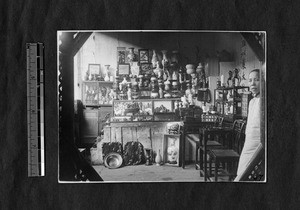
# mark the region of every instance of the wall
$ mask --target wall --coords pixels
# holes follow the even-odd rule
[[[256,68],[257,68],[261,69],[262,65],[251,48],[250,47],[246,41],[245,51],[246,53],[245,57],[246,61],[245,65],[245,69],[242,68],[242,60],[241,56],[242,50],[242,43],[243,37],[239,34],[241,33],[219,33],[217,38],[215,40],[216,51],[222,52],[221,51],[225,48],[228,52],[233,53],[233,58],[232,63],[226,63],[228,62],[223,63],[224,69],[220,68],[220,73],[224,75],[225,81],[228,79],[228,71],[231,70],[230,67],[238,68],[242,71],[240,71],[240,76],[245,75],[246,80],[244,84],[248,87],[248,75],[250,71]]]
[[[170,52],[173,50],[178,50],[181,56],[181,59],[184,64],[191,63],[197,65],[200,60],[205,60],[210,62],[210,67],[207,71],[207,75],[217,76],[218,78],[222,73],[224,76],[226,81],[228,77],[228,71],[236,67],[241,69],[240,76],[245,75],[244,85],[248,85],[248,77],[249,71],[255,68],[261,68],[261,64],[248,44],[246,42],[246,65],[246,69],[241,68],[241,63],[242,41],[243,39],[240,33],[228,32],[155,32],[94,32],[89,38],[74,58],[74,74],[78,78],[74,78],[75,94],[75,99],[81,99],[81,81],[87,70],[88,70],[88,63],[96,63],[101,65],[101,73],[105,75],[104,65],[110,65],[110,71],[112,75],[114,75],[117,67],[117,47],[134,47],[137,54],[138,49],[154,49],[158,51],[160,57],[161,55],[161,50],[165,49]],[[224,68],[220,67],[218,63],[217,53],[225,49],[233,55],[232,63],[228,67]],[[212,85],[211,92],[213,94],[214,85]]]
[[[215,51],[214,41],[216,33],[199,33],[159,32],[144,32],[140,33],[128,32],[121,32],[117,33],[113,32],[97,32],[92,34],[75,57],[74,61],[75,73],[77,77],[74,81],[76,100],[81,98],[80,84],[83,77],[88,69],[88,63],[96,63],[101,65],[101,71],[104,75],[104,65],[110,64],[110,71],[114,76],[117,65],[117,47],[134,47],[137,54],[138,49],[154,49],[158,51],[158,56],[161,56],[161,50],[167,50],[170,52],[173,50],[178,50],[181,55],[181,59],[185,64],[190,63],[197,65],[199,62],[197,55],[204,59],[206,55],[212,55]],[[199,52],[196,50],[198,45]]]
[[[154,49],[159,52],[164,49],[169,51],[176,50],[180,52],[183,63],[190,63],[197,64],[200,59],[209,61],[208,75],[214,75],[209,77],[211,94],[212,98],[212,103],[207,103],[207,106],[213,105],[214,91],[217,79],[223,74],[226,82],[228,75],[228,71],[237,68],[242,69],[240,75],[245,75],[244,85],[248,86],[248,75],[250,70],[262,67],[254,53],[247,43],[245,47],[246,51],[246,62],[245,69],[241,68],[242,61],[241,57],[243,37],[238,33],[219,33],[205,32],[199,33],[159,32],[158,33],[150,32],[135,33],[131,32],[121,32],[117,33],[109,32],[97,32],[92,34],[77,54],[74,60],[75,76],[74,81],[75,95],[75,99],[81,99],[81,81],[87,70],[89,63],[101,64],[101,73],[104,74],[104,65],[110,64],[110,71],[114,76],[117,65],[117,47],[134,47],[137,54],[138,49]],[[191,140],[191,135],[186,142],[186,160],[194,159],[195,155],[195,140]],[[226,50],[232,54],[232,58],[231,62],[218,62],[217,53],[223,50]],[[202,106],[201,102],[196,101],[196,105]],[[197,46],[199,50],[199,55],[197,56]]]

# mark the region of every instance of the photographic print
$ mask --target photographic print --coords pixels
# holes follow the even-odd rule
[[[126,33],[119,31],[57,31],[58,47],[58,72],[59,144],[59,155],[58,178],[60,183],[71,182],[79,183],[90,182],[100,183],[141,182],[231,182],[266,183],[267,177],[266,93],[266,33],[262,31],[235,31],[126,31]],[[109,68],[109,81],[91,78],[85,73],[94,74],[99,74],[100,64],[106,64]],[[164,63],[161,76],[153,73],[152,59],[159,63]],[[159,55],[163,48],[164,55],[153,58],[147,49],[154,49]],[[68,164],[70,160],[68,151],[72,151],[71,160],[78,170],[69,170]],[[131,67],[139,63],[140,71],[131,72]],[[170,66],[170,61],[176,57],[177,65]],[[150,96],[160,96],[141,98],[145,91]],[[92,65],[90,51],[99,56],[94,56]],[[126,57],[132,58],[131,63],[126,63]],[[138,59],[134,60],[134,52],[138,52]],[[200,84],[208,84],[205,88],[200,88]],[[175,90],[178,97],[172,97]],[[179,58],[174,52],[181,54]],[[80,43],[75,46],[71,43]],[[166,73],[171,72],[172,76]]]

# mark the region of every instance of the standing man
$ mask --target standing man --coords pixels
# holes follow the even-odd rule
[[[250,90],[253,96],[249,103],[249,108],[246,129],[245,133],[246,135],[245,142],[240,158],[237,173],[238,177],[241,173],[243,173],[252,157],[259,145],[261,140],[260,137],[260,114],[261,116],[260,109],[260,70],[258,69],[253,69],[249,74],[249,84]]]

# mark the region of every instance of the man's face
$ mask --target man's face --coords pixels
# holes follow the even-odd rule
[[[254,71],[255,72],[251,72],[249,75],[249,83],[250,91],[255,95],[259,93],[260,91],[260,82],[259,73]]]

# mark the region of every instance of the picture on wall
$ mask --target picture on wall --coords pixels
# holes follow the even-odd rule
[[[118,74],[121,75],[125,75],[125,76],[130,74],[130,64],[118,64]]]
[[[100,73],[100,64],[89,64],[88,66],[90,76],[91,75],[99,75]]]
[[[126,48],[124,47],[117,47],[117,60],[118,64],[125,64],[126,60]]]
[[[139,59],[139,63],[147,63],[151,62],[149,60],[149,50],[147,49],[139,49],[138,51]]]
[[[144,74],[142,75],[148,74],[152,74],[153,70],[152,69],[152,64],[150,63],[140,63],[140,74]]]

